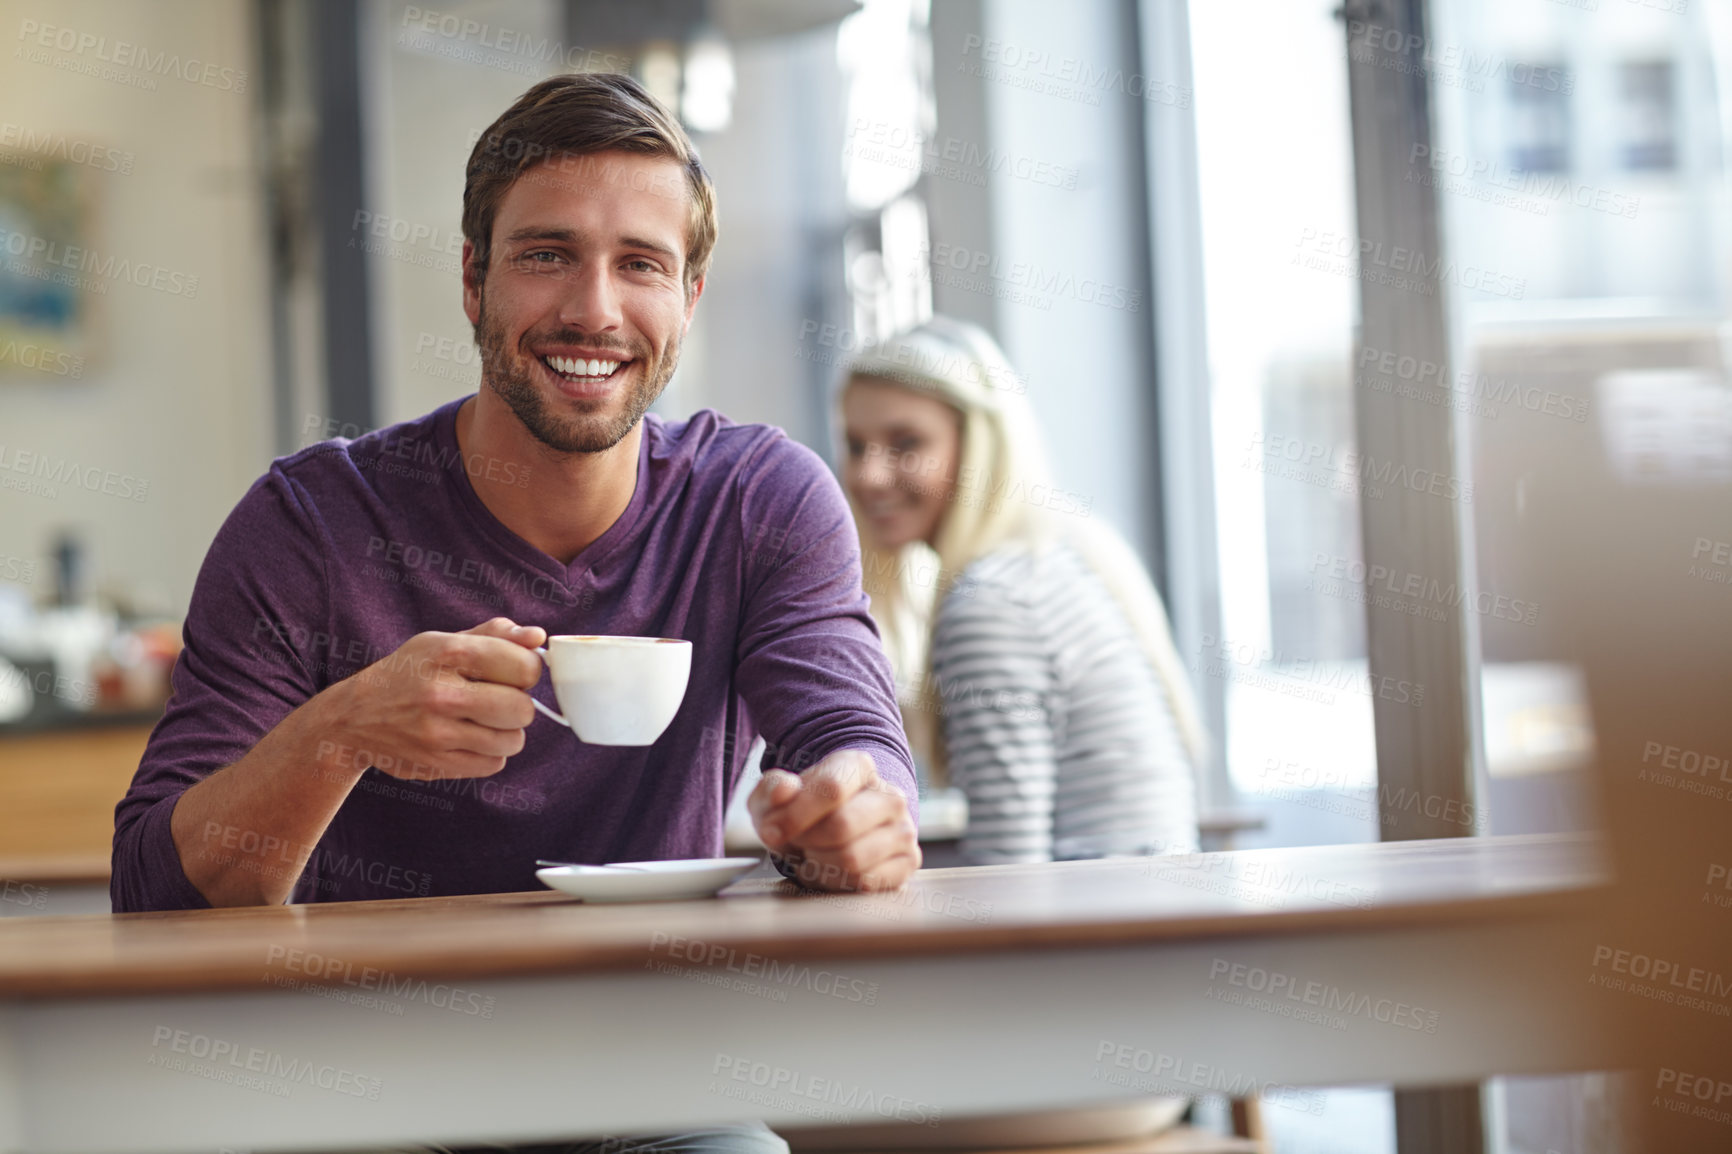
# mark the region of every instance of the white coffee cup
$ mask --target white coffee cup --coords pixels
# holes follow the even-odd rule
[[[653,744],[667,728],[682,703],[690,672],[692,644],[683,639],[590,635],[551,635],[545,648],[536,649],[550,670],[554,691],[564,716],[531,699],[537,710],[570,729],[585,743],[614,746],[641,746]]]

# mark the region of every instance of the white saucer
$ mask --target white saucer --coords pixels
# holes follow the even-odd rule
[[[614,865],[552,867],[539,869],[536,875],[544,884],[584,901],[594,903],[686,900],[711,897],[742,874],[759,864],[760,859],[752,856],[625,863]]]

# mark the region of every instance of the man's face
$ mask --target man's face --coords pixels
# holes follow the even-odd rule
[[[524,172],[503,196],[494,220],[490,263],[483,283],[472,283],[469,272],[470,245],[464,244],[465,310],[476,330],[484,387],[495,391],[537,439],[560,453],[594,453],[609,449],[627,435],[665,386],[677,363],[679,346],[703,287],[699,280],[687,294],[683,280],[690,203],[683,167],[673,159],[612,151],[553,161]]]

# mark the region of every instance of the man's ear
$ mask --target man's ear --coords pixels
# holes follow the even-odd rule
[[[692,285],[689,291],[685,309],[685,321],[682,330],[682,337],[688,332],[698,301],[705,289],[706,277],[699,277]]]
[[[473,242],[466,239],[463,245],[461,258],[461,267],[463,291],[463,308],[472,326],[479,323],[481,308],[480,296],[481,292],[481,281],[476,278],[472,260],[474,249]]]

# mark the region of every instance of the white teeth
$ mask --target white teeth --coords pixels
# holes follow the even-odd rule
[[[605,377],[616,371],[622,362],[610,360],[592,359],[582,359],[549,355],[545,359],[548,364],[561,374],[572,376]]]

